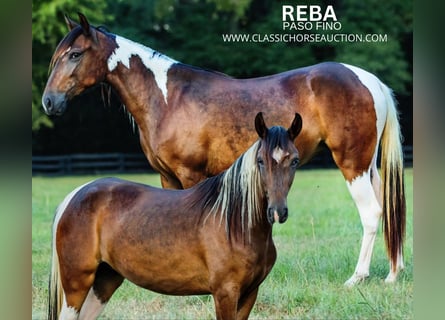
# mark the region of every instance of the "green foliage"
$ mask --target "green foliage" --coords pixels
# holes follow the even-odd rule
[[[37,94],[38,90],[35,83],[32,83],[32,90],[33,94],[32,99],[32,130],[33,132],[39,130],[41,126],[45,126],[51,128],[53,127],[53,123],[51,121],[46,115],[41,112],[40,107],[40,100],[36,101],[37,98],[38,100],[39,95]]]
[[[407,85],[412,79],[412,75],[409,70],[409,63],[403,57],[403,53],[400,49],[400,44],[391,37],[389,37],[389,41],[385,43],[356,43],[339,46],[337,56],[338,61],[362,67],[366,70],[377,75],[395,91],[399,93],[407,94]]]
[[[411,1],[388,0],[383,2],[376,0],[363,1],[343,0],[339,9],[342,26],[342,32],[346,33],[369,34],[388,34],[388,42],[368,43],[338,43],[337,48],[336,60],[351,64],[360,66],[371,72],[376,74],[385,82],[396,91],[403,94],[408,94],[407,87],[412,80],[412,63],[411,59],[412,45],[410,38],[412,31],[413,10]]]
[[[216,5],[216,9],[219,11],[224,11],[234,13],[237,18],[241,18],[252,1],[253,0],[207,0],[208,3],[213,3]]]
[[[99,23],[105,23],[114,17],[105,13],[107,6],[107,0],[101,0],[92,2],[87,0],[42,0],[33,2],[32,18],[33,26],[32,34],[34,44],[46,46],[51,49],[47,54],[51,55],[57,44],[68,31],[64,21],[64,15],[66,14],[73,18],[77,19],[77,12],[83,13],[93,21]]]

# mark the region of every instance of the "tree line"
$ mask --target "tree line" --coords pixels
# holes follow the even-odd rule
[[[411,1],[395,0],[380,1],[376,0],[355,1],[351,0],[320,1],[312,0],[282,2],[274,0],[126,0],[69,0],[63,1],[44,0],[33,2],[32,21],[33,26],[32,37],[33,52],[32,81],[32,132],[33,154],[57,154],[87,152],[140,152],[137,131],[129,120],[123,107],[115,95],[102,99],[100,86],[76,98],[69,104],[67,112],[62,117],[49,117],[44,114],[41,104],[41,97],[48,75],[49,61],[58,43],[68,31],[64,21],[64,13],[77,20],[77,12],[82,12],[93,25],[103,25],[112,32],[141,43],[184,63],[218,71],[240,78],[263,76],[324,61],[337,61],[359,66],[375,74],[393,89],[398,103],[405,144],[412,144],[412,26],[413,14]],[[339,32],[346,34],[387,34],[386,42],[227,42],[222,39],[222,34],[273,34],[299,32],[324,34],[327,30],[283,31],[282,24],[282,4],[291,5],[319,5],[322,9],[331,4],[342,27]]]

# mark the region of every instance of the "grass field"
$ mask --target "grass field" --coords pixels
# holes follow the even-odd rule
[[[340,172],[336,170],[307,170],[297,171],[292,189],[288,197],[289,217],[286,223],[274,226],[274,240],[278,253],[276,264],[260,288],[258,298],[251,314],[250,319],[413,319],[413,170],[408,168],[405,172],[407,200],[407,229],[405,251],[405,270],[400,275],[396,284],[386,285],[383,281],[389,271],[381,229],[377,237],[369,277],[366,281],[352,288],[345,288],[343,284],[353,272],[358,254],[362,231],[358,214]],[[74,188],[99,176],[76,176],[72,177],[32,177],[32,301],[33,319],[46,319],[47,289],[50,268],[51,244],[51,228],[54,211],[59,202]],[[213,319],[215,315],[212,296],[173,297],[161,295],[137,287],[126,280],[112,298],[100,319]],[[159,177],[155,174],[118,175],[122,178],[159,186]]]

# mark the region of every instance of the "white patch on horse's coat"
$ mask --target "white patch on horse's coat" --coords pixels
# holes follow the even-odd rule
[[[167,73],[170,67],[178,62],[151,49],[140,44],[116,35],[115,41],[118,46],[110,56],[108,59],[108,68],[110,72],[114,70],[120,61],[126,68],[130,69],[130,60],[133,55],[139,57],[146,68],[152,71],[157,85],[163,94],[164,98],[167,104]]]
[[[387,106],[384,93],[383,92],[384,88],[381,87],[385,85],[376,77],[376,76],[360,68],[346,64],[342,63],[342,65],[346,67],[356,74],[359,79],[364,86],[368,89],[374,101],[374,106],[376,114],[377,121],[376,125],[377,129],[377,139],[380,139],[385,125],[387,112]]]
[[[370,171],[366,171],[362,175],[355,178],[350,182],[347,182],[347,186],[358,209],[363,229],[363,236],[361,248],[356,268],[354,273],[348,281],[344,285],[351,286],[365,278],[369,275],[369,269],[374,243],[382,211],[380,204],[376,196],[371,182]]]
[[[78,315],[79,315],[78,311],[73,307],[68,307],[66,301],[67,300],[64,300],[59,317],[59,319],[69,320],[73,320],[78,319]]]
[[[79,316],[80,319],[95,319],[98,317],[105,307],[106,303],[102,303],[95,294],[93,288],[90,288],[90,289],[86,298],[82,306]]]
[[[281,148],[277,146],[273,151],[272,156],[273,159],[279,164],[284,158],[285,157],[290,154],[288,152],[284,152]]]

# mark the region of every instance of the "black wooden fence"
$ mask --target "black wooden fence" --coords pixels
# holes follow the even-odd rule
[[[59,175],[82,174],[117,173],[132,172],[154,172],[143,154],[104,153],[106,154],[77,154],[53,156],[32,156],[32,171],[33,175]],[[314,168],[329,168],[336,167],[329,152],[326,150],[317,155],[307,164],[302,167],[303,169]],[[412,166],[413,160],[413,146],[404,146],[404,154],[405,166]]]
[[[32,156],[32,170],[33,174],[46,175],[83,174],[98,173],[142,172],[148,172],[152,170],[144,155],[140,154],[107,153],[103,154],[77,154],[54,156]]]

